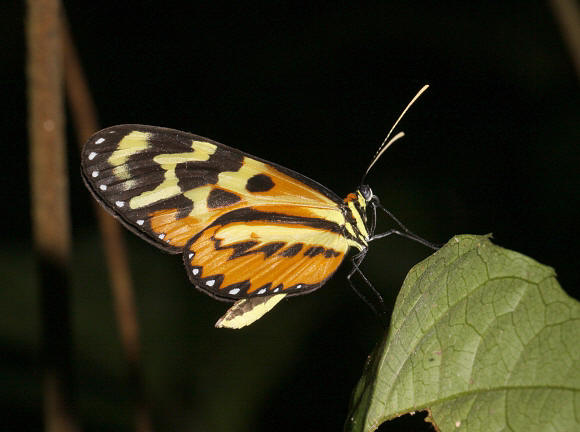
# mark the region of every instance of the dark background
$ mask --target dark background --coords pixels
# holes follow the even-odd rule
[[[425,82],[432,86],[399,126],[408,135],[385,154],[367,179],[384,204],[415,232],[436,243],[461,233],[494,234],[495,243],[523,253],[556,268],[562,287],[578,297],[577,246],[580,240],[579,175],[580,150],[578,82],[556,22],[547,2],[513,0],[500,2],[385,2],[329,3],[267,2],[262,4],[132,1],[65,2],[69,20],[95,99],[103,127],[123,123],[143,123],[180,129],[203,135],[296,170],[324,184],[342,196],[354,190],[377,147],[404,106]],[[286,301],[250,328],[240,331],[216,330],[212,326],[227,307],[191,288],[179,258],[166,255],[128,233],[141,325],[145,384],[157,431],[340,430],[346,417],[350,394],[381,331],[369,309],[347,288],[345,265],[320,292]],[[6,3],[0,21],[6,35],[0,77],[2,85],[2,234],[0,269],[0,414],[5,430],[37,430],[41,423],[40,325],[34,261],[31,254],[27,153],[23,10],[21,2]],[[104,260],[89,197],[81,181],[73,133],[69,163],[74,242],[72,309],[76,398],[83,430],[132,430],[131,396],[113,314]],[[391,305],[407,271],[431,251],[410,241],[392,238],[373,243],[363,270]]]

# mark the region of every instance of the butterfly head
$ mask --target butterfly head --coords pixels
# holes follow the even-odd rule
[[[373,194],[372,190],[369,185],[363,184],[358,187],[358,188],[355,194],[357,198],[357,203],[356,208],[366,227],[367,221],[367,215],[366,210],[369,205],[373,206],[372,202],[378,198]]]

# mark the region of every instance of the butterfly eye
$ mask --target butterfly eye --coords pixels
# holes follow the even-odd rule
[[[371,188],[367,185],[361,185],[359,188],[359,190],[366,202],[370,201],[373,195]]]

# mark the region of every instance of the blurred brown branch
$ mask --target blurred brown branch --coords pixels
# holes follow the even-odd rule
[[[576,0],[550,0],[550,4],[557,21],[560,27],[560,31],[569,51],[573,63],[575,68],[577,77],[580,78],[580,9]]]
[[[69,272],[71,243],[65,137],[64,130],[62,60],[60,22],[60,2],[56,0],[28,0],[26,21],[28,53],[27,68],[29,114],[28,120],[30,157],[31,197],[33,239],[39,274],[42,322],[42,356],[44,372],[44,414],[45,430],[52,432],[68,432],[78,430],[71,401],[71,343],[69,297]]]
[[[150,418],[142,383],[140,361],[139,329],[132,282],[123,234],[119,223],[95,203],[95,208],[103,241],[113,295],[116,318],[120,334],[121,342],[128,364],[130,384],[135,398],[136,412],[136,432],[147,432],[152,430]],[[66,91],[77,136],[79,147],[94,133],[100,129],[98,122],[95,106],[70,32],[67,23],[63,21],[63,42]]]

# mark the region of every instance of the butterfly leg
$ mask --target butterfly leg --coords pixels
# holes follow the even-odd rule
[[[395,234],[412,240],[422,244],[434,250],[438,250],[442,245],[435,244],[424,239],[419,236],[411,231],[394,216],[391,212],[381,205],[376,195],[371,202],[373,207],[373,211],[376,212],[377,207],[386,213],[402,230],[395,229],[391,229],[383,233],[377,234],[373,233],[369,239],[371,241],[389,236]]]
[[[350,259],[353,265],[351,270],[347,276],[347,280],[351,288],[371,309],[385,328],[387,324],[386,315],[386,309],[382,297],[372,284],[360,269],[360,265],[367,253],[368,249],[364,249]],[[351,279],[355,273],[358,273],[370,289],[373,295],[378,302],[378,307],[358,289],[356,287]]]
[[[371,220],[369,232],[371,238],[374,234],[376,229],[377,214],[376,205],[371,205],[372,209],[372,213],[370,214]]]

